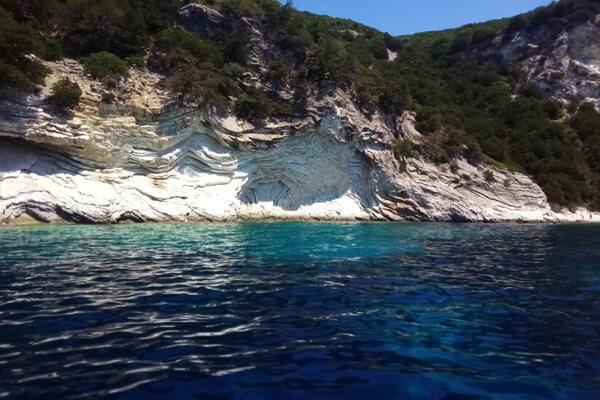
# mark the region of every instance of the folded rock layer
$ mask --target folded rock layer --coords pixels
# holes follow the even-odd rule
[[[119,105],[102,104],[97,83],[85,76],[76,61],[48,63],[53,72],[43,93],[32,95],[14,93],[4,96],[0,106],[0,221],[11,222],[27,216],[42,221],[66,221],[104,223],[124,221],[174,221],[262,219],[478,221],[554,221],[567,218],[552,211],[542,190],[529,177],[488,165],[457,160],[455,167],[439,166],[419,157],[407,160],[407,170],[402,172],[392,150],[394,140],[403,136],[419,143],[421,136],[414,128],[414,115],[406,113],[392,123],[386,116],[376,115],[366,119],[344,92],[338,91],[311,102],[304,116],[292,120],[270,121],[258,127],[232,117],[171,102],[160,86],[161,77],[147,71],[136,71],[119,89]],[[51,83],[67,76],[78,83],[83,91],[82,105],[72,114],[60,114],[45,104]],[[575,213],[570,219],[589,218]]]

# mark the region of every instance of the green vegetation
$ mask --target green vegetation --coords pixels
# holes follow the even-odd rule
[[[496,181],[496,179],[492,170],[486,170],[483,172],[483,176],[486,182],[491,183],[497,182]]]
[[[85,72],[95,78],[101,80],[128,76],[129,67],[128,63],[111,53],[104,51],[91,54],[81,60],[83,64]]]
[[[64,54],[62,46],[59,42],[51,39],[49,39],[43,42],[42,41],[42,46],[40,50],[40,57],[48,61],[58,61],[64,59]]]
[[[412,158],[417,154],[419,150],[419,146],[410,140],[408,139],[401,139],[403,140],[398,140],[394,143],[393,150],[395,158],[400,162],[400,168],[401,172],[406,172],[407,163],[407,159]]]
[[[592,21],[600,11],[598,0],[563,0],[521,16],[439,32],[430,32],[407,37],[394,37],[354,22],[298,12],[290,2],[282,6],[277,0],[197,0],[232,18],[251,17],[272,47],[266,73],[261,72],[264,84],[260,90],[242,79],[248,70],[256,74],[256,68],[248,62],[248,33],[245,29],[204,39],[171,23],[172,17],[185,0],[98,0],[91,3],[84,0],[0,0],[0,86],[30,90],[42,84],[47,71],[33,54],[45,60],[58,60],[64,55],[82,60],[87,73],[104,81],[127,76],[127,69],[148,67],[168,75],[168,88],[185,104],[235,111],[239,117],[258,121],[275,116],[286,116],[304,112],[310,93],[328,94],[336,87],[352,93],[356,104],[368,117],[380,113],[393,127],[404,110],[417,111],[417,129],[425,134],[425,140],[418,150],[403,141],[397,142],[394,152],[403,161],[416,152],[438,163],[448,163],[452,169],[456,156],[528,173],[540,184],[552,202],[565,205],[587,203],[600,207],[600,118],[592,106],[574,104],[565,116],[562,105],[549,100],[535,85],[517,87],[522,73],[513,66],[498,64],[476,56],[478,49],[490,48],[492,38],[510,41],[518,31],[533,32],[541,26],[548,26],[550,41],[565,29],[583,21]],[[280,97],[281,88],[293,88],[292,96]],[[388,50],[398,53],[395,61],[388,61]]]
[[[54,84],[51,89],[51,95],[47,99],[47,101],[63,110],[71,109],[77,106],[79,103],[82,92],[78,84],[67,78],[63,78]]]
[[[0,86],[6,86],[28,90],[32,90],[35,86],[43,83],[45,76],[50,72],[38,61],[28,56],[33,53],[40,53],[42,50],[42,43],[38,40],[36,31],[29,25],[15,21],[10,13],[0,7]]]
[[[153,64],[163,71],[169,73],[187,65],[200,63],[210,64],[213,66],[220,66],[223,62],[223,54],[217,43],[211,40],[203,39],[192,33],[180,27],[169,28],[159,33],[155,39],[153,47]]]
[[[101,102],[105,104],[113,104],[116,100],[116,96],[111,92],[103,92],[101,95]]]
[[[168,81],[168,87],[174,93],[178,94],[181,100],[187,104],[196,105],[203,107],[226,107],[227,103],[227,97],[231,95],[236,91],[235,82],[228,78],[214,71],[210,68],[203,68],[189,65],[176,72]]]
[[[521,86],[517,91],[516,82],[520,81],[520,72],[509,65],[495,64],[474,56],[476,48],[489,48],[491,38],[499,36],[509,39],[519,30],[533,30],[547,23],[551,31],[550,40],[567,28],[578,22],[592,20],[600,11],[600,3],[589,0],[565,0],[515,18],[468,26],[453,30],[420,34],[404,39],[404,44],[397,49],[398,55],[395,65],[408,85],[410,93],[416,105],[418,130],[427,134],[424,152],[437,162],[449,162],[458,154],[466,155],[496,165],[530,174],[542,187],[551,202],[564,205],[586,203],[598,208],[600,204],[600,172],[597,161],[600,126],[595,125],[597,112],[589,105],[582,105],[573,118],[565,118],[562,105],[550,100],[534,85]]]
[[[235,104],[235,111],[238,116],[242,118],[258,120],[259,121],[274,115],[290,113],[291,109],[285,103],[283,104],[279,103],[268,97],[268,96],[264,91],[254,88],[249,88],[246,92],[239,96],[239,97]]]
[[[45,77],[49,72],[32,54],[49,61],[61,60],[64,55],[76,58],[88,56],[93,53],[109,52],[121,57],[140,55],[148,44],[152,35],[170,26],[170,19],[182,3],[178,0],[98,0],[91,2],[84,0],[30,0],[24,1],[0,0],[0,87],[9,87],[30,90],[43,83]]]
[[[131,55],[133,56],[127,56],[124,60],[130,68],[142,68],[146,66],[146,62],[143,56]]]
[[[419,149],[418,145],[412,141],[408,139],[404,139],[398,140],[394,143],[393,149],[395,157],[400,161],[404,161],[408,158],[411,158],[415,156]]]

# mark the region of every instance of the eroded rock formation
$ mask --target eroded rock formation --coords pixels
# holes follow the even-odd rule
[[[461,159],[451,165],[437,165],[421,157],[407,159],[405,171],[393,154],[395,139],[407,138],[418,143],[423,139],[414,127],[414,114],[393,117],[377,114],[367,117],[358,109],[348,93],[338,90],[310,95],[305,113],[292,119],[264,121],[260,126],[209,110],[184,105],[174,100],[164,89],[164,77],[146,70],[133,70],[130,77],[115,88],[116,104],[103,104],[101,93],[105,90],[100,83],[84,75],[81,65],[72,59],[46,64],[53,72],[39,94],[4,93],[0,102],[0,222],[10,222],[26,217],[44,221],[68,221],[110,223],[122,221],[178,221],[280,218],[304,219],[466,221],[546,221],[591,219],[592,215],[584,211],[561,215],[552,211],[540,187],[524,175]],[[191,4],[181,10],[175,22],[204,37],[244,28],[249,45],[249,71],[243,76],[247,85],[270,85],[262,77],[273,49],[249,20],[228,21],[222,15],[203,6]],[[81,104],[73,113],[58,113],[45,100],[53,83],[64,77],[76,81],[83,91]],[[577,64],[580,71],[587,56],[573,56],[565,75]],[[288,87],[277,88],[282,99],[292,96]],[[517,38],[512,45],[515,49],[529,45]],[[563,40],[570,44],[569,39],[585,33],[572,32]],[[574,52],[568,44],[566,52]]]
[[[47,85],[65,76],[77,81],[84,91],[82,105],[72,114],[58,114],[43,102],[48,89],[38,95],[7,95],[0,105],[0,220],[7,222],[26,215],[42,221],[64,220],[85,222],[225,220],[258,218],[501,221],[549,221],[557,219],[540,188],[527,177],[482,164],[477,166],[460,159],[454,171],[419,158],[408,159],[407,172],[402,172],[392,150],[392,142],[399,134],[418,142],[421,135],[413,129],[413,116],[407,112],[396,127],[390,127],[381,114],[367,120],[341,91],[312,103],[304,119],[271,122],[258,128],[229,116],[221,116],[169,102],[169,97],[161,88],[159,75],[137,70],[118,91],[119,105],[101,104],[97,83],[85,77],[76,61],[66,61],[48,64],[54,72]],[[490,170],[494,179],[484,178],[484,172]]]
[[[577,24],[564,32],[557,38],[553,40],[551,30],[547,27],[541,27],[534,31],[518,31],[508,42],[502,37],[497,37],[492,44],[485,44],[480,47],[485,48],[484,53],[504,62],[517,63],[526,73],[522,83],[533,82],[550,96],[566,104],[574,100],[592,102],[600,111],[600,16],[597,21]]]

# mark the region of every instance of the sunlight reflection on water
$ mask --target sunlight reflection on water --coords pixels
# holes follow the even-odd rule
[[[600,283],[600,225],[489,225],[267,222],[234,224],[91,226],[62,225],[0,228],[0,390],[12,398],[230,398],[366,398],[505,398],[518,396],[545,399],[591,398],[600,395]]]

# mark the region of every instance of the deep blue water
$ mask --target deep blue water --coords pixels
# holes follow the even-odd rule
[[[0,228],[0,398],[81,399],[107,398],[136,399],[595,399],[600,398],[600,225],[482,225],[363,223],[241,223],[233,224],[87,226],[63,225]]]

